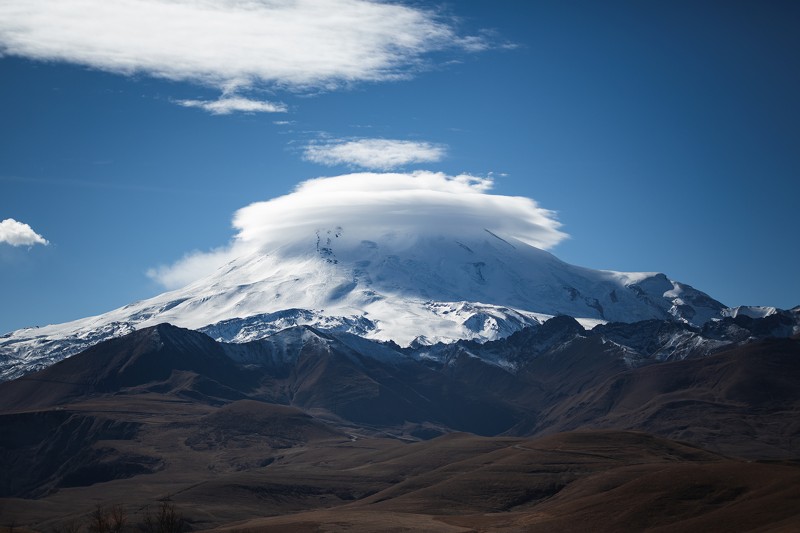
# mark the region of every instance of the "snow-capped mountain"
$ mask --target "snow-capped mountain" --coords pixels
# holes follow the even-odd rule
[[[60,360],[102,340],[164,322],[205,332],[218,340],[241,342],[262,338],[287,327],[307,324],[324,330],[349,332],[366,338],[394,341],[401,345],[451,342],[459,339],[494,340],[557,315],[573,315],[585,328],[609,321],[628,322],[650,319],[673,319],[697,326],[732,312],[708,295],[659,273],[629,273],[593,270],[568,264],[522,241],[486,230],[436,233],[435,228],[427,235],[385,231],[365,240],[363,227],[349,235],[347,228],[337,227],[313,232],[304,238],[240,256],[215,272],[185,287],[96,316],[63,324],[17,330],[0,338],[0,377],[10,379]]]

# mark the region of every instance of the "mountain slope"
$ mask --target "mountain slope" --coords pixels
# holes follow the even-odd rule
[[[711,450],[742,456],[785,457],[789,450],[795,450],[800,434],[800,388],[800,338],[761,340],[729,348],[711,356],[695,359],[669,362],[615,372],[598,373],[583,386],[549,405],[538,414],[535,427],[523,429],[529,433],[538,434],[582,428],[633,428],[673,439],[691,442]],[[541,373],[540,365],[529,368],[532,373]]]
[[[323,332],[308,326],[289,328],[267,338],[238,344],[220,343],[198,332],[162,324],[104,342],[42,371],[0,385],[0,509],[3,517],[40,531],[84,520],[98,505],[122,503],[132,520],[141,520],[148,506],[168,498],[201,530],[223,525],[278,531],[324,528],[368,531],[404,525],[431,530],[487,529],[492,530],[614,531],[628,527],[698,530],[794,530],[797,525],[797,443],[800,436],[800,337],[737,341],[746,325],[750,333],[781,330],[781,319],[740,317],[721,320],[718,330],[733,333],[726,350],[663,362],[657,356],[663,336],[701,335],[697,328],[674,328],[672,322],[611,325],[586,332],[573,318],[563,316],[496,341],[402,348],[338,332]]]
[[[162,383],[167,387],[170,380],[180,375],[193,383],[183,383],[184,387],[199,387],[211,394],[221,395],[230,399],[244,396],[242,392],[254,387],[256,383],[250,373],[240,367],[226,355],[220,345],[204,334],[175,327],[168,324],[162,324],[102,342],[80,353],[78,357],[69,358],[23,378],[1,384],[0,408],[8,409],[53,407],[76,399],[117,392],[122,389],[153,383]]]
[[[618,325],[605,332],[586,331],[570,317],[557,317],[534,329],[521,331],[507,338],[482,344],[467,341],[435,347],[405,348],[363,339],[347,333],[325,333],[306,326],[286,329],[265,339],[238,344],[219,343],[201,333],[165,325],[148,328],[98,345],[42,371],[0,385],[0,411],[15,412],[45,409],[116,395],[168,394],[184,401],[214,405],[245,399],[290,405],[340,423],[419,439],[454,430],[488,435],[505,434],[523,436],[586,428],[636,429],[709,446],[720,451],[783,457],[791,450],[800,428],[791,422],[800,405],[796,391],[800,378],[800,342],[795,337],[730,343],[720,353],[664,362],[642,350],[633,358],[634,348],[608,339],[609,332],[622,341],[621,328],[637,329],[637,325]],[[644,333],[633,339],[643,346],[653,345],[670,323],[665,321],[660,328],[646,321],[638,325]],[[770,317],[749,324],[755,331]],[[643,342],[649,330],[652,342]]]

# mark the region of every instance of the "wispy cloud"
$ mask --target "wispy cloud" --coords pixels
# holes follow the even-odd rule
[[[14,246],[32,246],[37,244],[44,245],[50,244],[44,237],[34,231],[28,224],[17,221],[11,218],[0,221],[0,243],[5,243]]]
[[[154,186],[128,182],[100,181],[96,181],[81,179],[57,178],[43,178],[20,176],[14,176],[0,175],[0,182],[7,182],[24,184],[32,186],[54,186],[72,188],[83,188],[116,191],[149,192],[175,194],[185,195],[202,193],[202,190],[195,188],[176,188],[160,186]]]
[[[257,100],[236,96],[224,96],[217,100],[177,100],[177,103],[185,107],[193,107],[202,109],[214,115],[227,115],[235,112],[254,113],[283,113],[287,111],[287,106],[281,103]]]
[[[405,235],[422,237],[427,235],[484,236],[487,229],[502,236],[515,238],[541,248],[550,248],[565,238],[554,212],[540,207],[533,199],[491,194],[492,178],[466,175],[450,176],[441,173],[421,171],[412,173],[359,173],[309,180],[302,183],[292,193],[266,201],[253,203],[237,211],[232,221],[237,234],[229,245],[207,252],[192,252],[175,263],[151,269],[147,275],[169,288],[179,287],[210,273],[237,257],[258,252],[290,254],[307,252],[304,244],[311,244],[320,230],[342,228],[343,238],[357,244],[366,240],[379,241],[386,235]]]
[[[221,89],[229,95],[243,88],[265,86],[297,90],[325,90],[357,82],[390,80],[409,76],[419,69],[427,53],[447,49],[475,52],[485,48],[484,38],[459,34],[451,22],[433,12],[412,5],[372,0],[3,0],[0,4],[0,53],[40,60],[69,62],[121,74],[141,73],[162,78],[194,82]]]
[[[339,165],[345,165],[375,170],[387,170],[400,168],[410,164],[437,162],[442,160],[446,153],[446,148],[442,145],[425,142],[385,139],[334,140],[312,143],[306,146],[303,156],[306,160],[316,163],[330,166]]]
[[[146,276],[167,288],[178,288],[186,285],[213,272],[218,268],[236,257],[238,251],[236,247],[229,246],[215,249],[207,252],[196,250],[185,254],[182,258],[172,265],[162,265],[148,269],[146,272]]]

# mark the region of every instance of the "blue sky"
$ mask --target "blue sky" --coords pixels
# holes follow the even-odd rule
[[[331,18],[313,0],[302,0],[290,23],[292,34],[311,40],[298,48],[262,17],[222,18],[230,35],[270,35],[263,50],[250,43],[245,54],[213,43],[192,43],[193,31],[204,33],[203,12],[177,29],[170,26],[149,29],[155,51],[136,43],[136,36],[112,31],[108,40],[79,25],[88,19],[112,26],[119,17],[131,26],[150,24],[144,15],[141,21],[122,11],[93,17],[91,0],[65,0],[80,17],[70,19],[55,9],[34,20],[24,11],[25,2],[6,1],[0,21],[0,220],[12,219],[31,228],[5,226],[6,242],[0,242],[0,331],[77,319],[160,293],[165,288],[147,272],[193,251],[208,251],[230,242],[233,212],[254,202],[291,192],[304,179],[354,172],[367,163],[339,158],[339,164],[307,154],[309,145],[326,150],[350,141],[397,140],[409,142],[397,149],[438,149],[426,162],[377,163],[404,172],[425,169],[450,175],[465,173],[495,180],[491,193],[533,198],[541,207],[555,211],[568,237],[549,251],[571,264],[624,271],[661,271],[730,305],[773,305],[788,308],[800,304],[800,247],[795,243],[798,200],[800,199],[800,7],[795,2],[519,2],[477,1],[364,4],[377,10],[350,36],[353,24],[331,29],[357,45],[321,63],[297,51],[337,48],[325,40],[339,35],[305,30]],[[262,108],[214,115],[200,103],[219,101],[225,106]],[[47,240],[47,245],[26,239],[26,230]],[[363,7],[360,0],[341,0],[347,6]],[[402,6],[403,11],[389,14],[379,9]]]

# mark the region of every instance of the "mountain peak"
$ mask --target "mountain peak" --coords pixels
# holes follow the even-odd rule
[[[31,361],[57,361],[98,341],[164,322],[202,331],[218,340],[241,342],[262,338],[286,328],[307,325],[326,331],[347,332],[377,340],[421,345],[472,339],[482,342],[506,337],[528,326],[539,325],[555,315],[570,315],[585,328],[610,321],[629,322],[650,319],[671,319],[698,326],[720,315],[725,306],[689,285],[675,282],[662,273],[629,273],[595,270],[567,264],[546,251],[506,234],[482,227],[457,231],[450,225],[414,233],[403,227],[370,229],[344,224],[306,232],[305,238],[277,241],[274,246],[244,253],[210,275],[187,286],[101,315],[65,324],[15,332],[0,340],[0,354],[15,363],[1,371],[7,379],[31,367]],[[159,332],[168,336],[172,330],[165,326]]]

